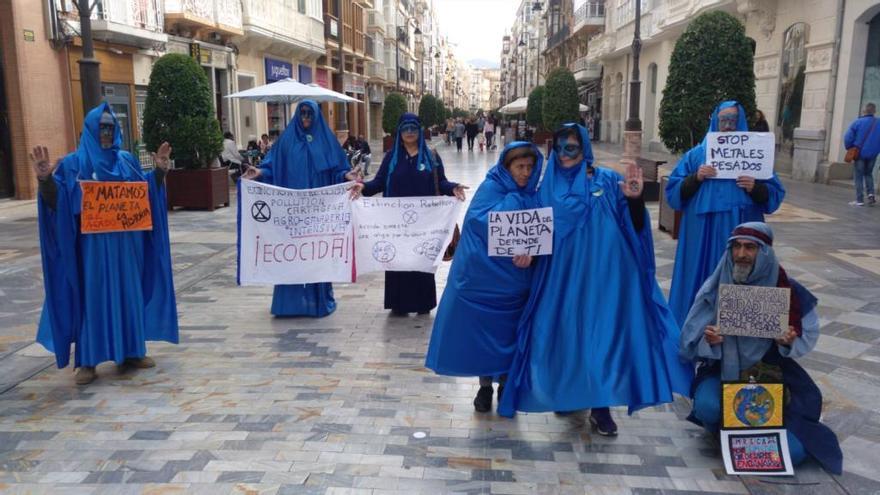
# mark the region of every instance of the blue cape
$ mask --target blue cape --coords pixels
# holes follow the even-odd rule
[[[261,181],[278,186],[294,189],[308,189],[322,187],[344,182],[346,173],[351,170],[344,152],[334,134],[327,125],[317,103],[310,99],[299,103],[292,119],[261,165]],[[278,316],[304,316],[323,317],[337,309],[330,282],[312,284],[278,285],[274,288],[271,314]],[[314,115],[309,130],[305,129],[300,118],[301,110],[310,107]]]
[[[672,173],[665,189],[665,196],[671,207],[682,212],[669,304],[678,323],[683,324],[695,295],[704,282],[714,270],[726,247],[728,234],[739,224],[751,221],[764,221],[764,215],[776,211],[782,203],[785,193],[783,186],[775,174],[772,179],[756,181],[767,185],[770,197],[765,204],[756,204],[745,190],[737,186],[734,180],[704,180],[696,194],[687,200],[681,200],[681,188],[686,178],[697,172],[700,166],[706,163],[705,138],[703,142],[686,153],[681,159]],[[735,106],[739,113],[737,131],[748,131],[745,110],[736,101],[726,101],[718,105],[712,115],[709,132],[718,132],[718,115],[721,110]]]
[[[39,224],[44,283],[46,296],[36,340],[55,354],[57,367],[64,367],[69,363],[70,345],[76,343],[75,366],[92,366],[107,360],[122,362],[125,358],[145,356],[145,340],[159,340],[178,343],[178,324],[170,255],[165,188],[156,186],[153,173],[142,174],[138,160],[126,151],[120,150],[122,139],[121,129],[109,106],[105,102],[87,113],[78,149],[63,159],[53,175],[58,191],[55,210],[40,197],[38,201]],[[79,223],[82,195],[78,180],[127,181],[147,181],[152,213],[153,230],[146,232],[127,232],[81,235]],[[98,128],[103,112],[110,113],[116,126],[113,146],[107,150],[101,149]]]
[[[417,115],[410,113],[404,113],[399,119],[391,158],[389,163],[384,194],[386,196],[390,196],[391,188],[391,178],[397,166],[400,153],[404,149],[401,140],[400,129],[403,124],[410,123],[418,125],[421,131],[421,122]],[[424,133],[419,131],[419,149],[417,163],[426,165],[426,170],[431,172],[434,166],[434,155],[428,146],[424,137]]]
[[[344,181],[344,175],[350,171],[346,156],[333,132],[327,125],[317,103],[311,100],[306,100],[299,103],[292,119],[260,165],[262,172],[261,181],[283,187],[295,189],[307,189],[328,186]],[[301,110],[305,107],[310,107],[314,115],[311,126],[308,130],[303,127],[300,117]]]
[[[509,369],[515,348],[517,324],[528,298],[532,268],[522,269],[514,266],[511,258],[488,257],[488,217],[490,212],[519,210],[535,208],[537,204],[536,191],[543,164],[543,156],[534,144],[523,142],[513,142],[505,147],[498,160],[474,195],[462,225],[462,232],[445,289],[435,319],[425,366],[440,374],[458,376],[487,376],[504,374]],[[521,147],[531,147],[535,153],[537,160],[527,185],[520,188],[503,164],[508,151]]]
[[[629,411],[673,401],[673,392],[688,395],[693,374],[690,366],[678,358],[678,330],[656,281],[650,222],[638,233],[633,226],[627,201],[620,188],[621,175],[608,169],[592,168],[592,178],[586,174],[593,161],[589,138],[584,127],[567,124],[579,130],[584,147],[584,161],[570,169],[563,169],[555,151],[551,154],[539,192],[539,205],[554,208],[554,254],[538,259],[529,300],[519,324],[517,348],[499,408],[500,415],[511,416],[517,411],[566,411],[608,406],[629,405]]]

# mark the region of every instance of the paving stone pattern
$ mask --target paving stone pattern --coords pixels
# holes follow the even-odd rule
[[[200,212],[175,211],[170,217],[181,329],[181,345],[151,344],[149,349],[159,366],[150,370],[119,370],[113,365],[101,365],[97,382],[84,388],[74,385],[71,369],[56,370],[46,353],[31,343],[43,296],[34,202],[0,202],[0,441],[0,492],[7,493],[404,494],[777,494],[880,494],[880,449],[880,253],[880,209],[847,207],[849,191],[818,185],[786,182],[789,192],[785,208],[774,219],[778,251],[789,273],[812,289],[820,298],[823,333],[816,351],[802,360],[822,388],[826,400],[825,419],[838,432],[846,455],[844,476],[831,477],[812,462],[799,469],[795,478],[739,478],[725,475],[715,441],[683,419],[690,407],[685,399],[627,417],[623,409],[614,410],[621,436],[611,439],[591,434],[585,415],[521,414],[513,420],[474,413],[472,403],[477,380],[436,376],[422,367],[433,316],[390,317],[382,307],[383,277],[371,275],[356,284],[335,286],[339,310],[324,319],[274,319],[268,313],[272,289],[235,286],[234,209]],[[448,176],[476,187],[496,155],[459,153],[440,145]],[[668,288],[675,243],[665,233],[655,232],[658,273],[663,288]],[[616,149],[596,147],[599,162],[613,159]],[[448,264],[438,273],[438,288],[444,285]]]

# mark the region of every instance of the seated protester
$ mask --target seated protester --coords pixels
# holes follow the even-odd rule
[[[518,322],[528,299],[531,282],[531,256],[493,257],[488,256],[488,222],[490,212],[530,209],[537,206],[536,191],[544,159],[537,147],[526,142],[514,142],[507,146],[478,189],[469,207],[463,223],[461,236],[435,320],[425,365],[439,374],[454,376],[480,376],[480,389],[473,403],[477,412],[489,412],[493,397],[493,377],[499,377],[498,397],[502,395],[504,381],[516,347]]]
[[[774,233],[766,223],[750,222],[736,226],[728,240],[728,247],[714,272],[701,288],[689,312],[681,332],[680,355],[698,364],[696,379],[693,384],[694,408],[688,419],[712,432],[717,432],[721,421],[721,381],[737,381],[770,374],[770,381],[784,382],[787,398],[783,411],[792,463],[796,465],[813,455],[828,471],[840,475],[842,468],[842,454],[836,435],[821,422],[822,393],[807,373],[794,359],[805,355],[813,349],[819,337],[819,320],[816,310],[817,300],[807,289],[788,277],[776,258],[772,245]],[[771,287],[787,287],[791,289],[789,331],[784,337],[774,340],[751,337],[721,336],[715,326],[719,284],[734,284]]]

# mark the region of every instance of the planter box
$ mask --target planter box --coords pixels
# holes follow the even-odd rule
[[[673,239],[678,239],[680,224],[682,213],[672,208],[666,199],[665,188],[669,180],[668,176],[663,176],[660,181],[659,190],[660,197],[659,220],[659,229],[670,234]]]
[[[228,167],[204,169],[175,169],[169,170],[166,181],[169,209],[177,207],[193,209],[212,210],[224,206],[229,206],[230,200]]]
[[[383,152],[387,152],[390,151],[394,144],[394,135],[383,136]]]

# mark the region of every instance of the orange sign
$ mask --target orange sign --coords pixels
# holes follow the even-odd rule
[[[115,232],[152,230],[152,221],[147,182],[81,181],[82,195],[81,224],[81,232],[85,234]]]

